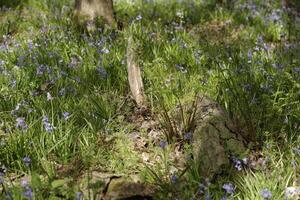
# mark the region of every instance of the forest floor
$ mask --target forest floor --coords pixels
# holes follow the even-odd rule
[[[157,186],[154,199],[238,199],[245,200],[268,199],[283,199],[293,192],[299,194],[290,199],[300,199],[300,17],[295,8],[284,7],[281,0],[249,1],[239,0],[229,3],[217,3],[213,0],[203,1],[149,1],[143,0],[131,1],[119,0],[115,5],[118,20],[123,24],[123,31],[100,27],[93,33],[89,34],[76,25],[73,19],[73,0],[27,0],[14,7],[0,9],[0,199],[83,199],[94,199],[93,194],[100,188],[105,188],[105,181],[84,186],[83,177],[96,173],[112,177],[132,175],[143,181]],[[239,161],[251,160],[251,168],[244,167],[235,169],[237,162],[232,163],[233,169],[232,173],[220,175],[211,180],[206,179],[193,168],[193,161],[188,169],[184,167],[187,157],[182,153],[190,150],[185,133],[180,133],[181,140],[170,140],[164,126],[164,113],[175,109],[183,103],[191,102],[197,93],[205,94],[221,105],[228,114],[241,127],[252,134],[248,154]],[[126,52],[128,35],[133,35],[139,65],[142,69],[148,108],[147,113],[139,111],[131,97],[127,79]]]

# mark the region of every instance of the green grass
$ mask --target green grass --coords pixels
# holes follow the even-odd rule
[[[78,174],[96,169],[120,174],[139,173],[147,181],[156,183],[161,186],[157,199],[186,199],[197,198],[197,192],[203,179],[193,165],[183,174],[182,170],[173,169],[174,164],[168,152],[174,151],[172,143],[165,150],[156,145],[150,145],[149,151],[162,159],[146,170],[139,152],[135,150],[132,141],[127,137],[128,133],[135,131],[136,124],[126,119],[132,115],[135,103],[129,98],[126,65],[126,48],[128,34],[132,34],[136,45],[138,60],[142,68],[146,93],[151,111],[156,115],[162,114],[161,105],[167,110],[174,109],[179,103],[192,101],[195,93],[203,93],[211,97],[223,106],[231,117],[238,120],[256,146],[256,152],[260,152],[267,161],[265,165],[255,170],[247,170],[217,177],[204,193],[214,195],[213,199],[221,199],[224,193],[221,185],[230,182],[237,186],[235,195],[230,199],[262,199],[260,193],[262,189],[267,188],[273,193],[272,199],[283,199],[285,187],[299,186],[300,155],[294,149],[299,148],[300,114],[300,63],[299,58],[300,52],[299,39],[300,27],[293,15],[281,10],[281,1],[237,1],[233,4],[219,3],[215,1],[160,1],[148,2],[140,0],[135,3],[124,1],[118,1],[115,6],[118,20],[124,24],[124,31],[99,28],[94,34],[88,34],[78,28],[72,18],[73,2],[66,0],[29,0],[19,5],[15,4],[7,5],[0,13],[0,93],[0,165],[7,169],[3,177],[5,181],[0,186],[0,199],[10,194],[16,199],[22,199],[24,190],[19,184],[20,179],[12,179],[16,176],[27,176],[35,199],[74,199],[79,187],[76,182]],[[58,166],[74,167],[72,173],[58,174]],[[27,128],[22,131],[22,124],[16,128],[16,120],[21,118],[25,120]],[[48,126],[53,127],[52,132],[47,132],[43,119],[48,116]],[[172,183],[171,177],[175,173],[179,178],[178,183]],[[30,157],[30,164],[26,167],[23,157]],[[64,119],[63,112],[69,112],[69,119]],[[135,19],[139,15],[143,16],[141,20]],[[51,95],[53,100],[47,100],[47,96]],[[65,180],[62,184],[56,180]],[[278,17],[276,22],[271,21]]]

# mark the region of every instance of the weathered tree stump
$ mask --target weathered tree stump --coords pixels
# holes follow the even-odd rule
[[[196,103],[192,104],[183,105],[183,109],[189,113],[194,113],[194,118],[192,123],[191,138],[192,151],[194,160],[198,165],[200,174],[204,177],[211,177],[229,168],[230,166],[230,156],[239,157],[246,153],[246,142],[242,136],[234,127],[232,122],[227,115],[217,103],[207,97],[202,95],[197,97]],[[181,112],[177,110],[174,119],[175,119],[174,123],[182,125],[183,121]]]

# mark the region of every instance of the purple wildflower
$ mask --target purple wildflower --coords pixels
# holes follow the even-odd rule
[[[295,153],[296,154],[300,156],[300,147],[296,148],[293,148],[293,150]]]
[[[23,161],[25,165],[25,166],[29,167],[29,166],[31,162],[31,161],[30,157],[26,156],[23,158]]]
[[[224,184],[222,188],[227,192],[225,193],[231,194],[229,195],[233,195],[235,191],[235,186],[234,185],[230,183],[225,183],[227,184]]]
[[[102,78],[105,78],[107,76],[107,72],[106,72],[105,68],[101,67],[98,67],[97,70],[99,74]]]
[[[16,86],[17,81],[14,79],[10,81],[9,86],[13,88],[17,87]]]
[[[192,136],[192,133],[190,131],[184,134],[184,140],[191,140]]]
[[[232,161],[234,165],[235,168],[239,171],[243,170],[242,169],[242,164],[241,160],[234,158],[233,157]]]
[[[101,51],[101,53],[106,54],[108,54],[110,52],[109,49],[105,48],[104,47]]]
[[[68,66],[70,68],[74,68],[78,65],[79,61],[80,60],[76,57],[71,57],[71,60]]]
[[[211,197],[209,192],[209,190],[205,196],[205,200],[211,200]]]
[[[294,72],[300,73],[300,67],[296,67],[294,70],[296,71]]]
[[[22,129],[23,130],[27,130],[28,128],[27,124],[25,122],[25,118],[23,117],[18,117],[16,120],[16,128]]]
[[[70,118],[70,113],[68,112],[64,112],[63,115],[64,119],[67,120]]]
[[[227,200],[227,196],[225,195],[220,199],[223,200]]]
[[[175,184],[176,183],[178,182],[178,177],[177,176],[173,174],[170,179],[171,179],[171,183]]]
[[[29,185],[29,183],[27,179],[22,179],[20,184],[22,184],[20,185],[24,188],[27,188]]]
[[[41,76],[46,72],[47,68],[46,66],[42,65],[40,65],[37,69],[36,75]]]
[[[60,71],[60,75],[63,76],[68,76],[68,73],[64,71]]]
[[[187,73],[187,69],[182,66],[183,65],[176,64],[175,66],[177,70],[184,74]]]
[[[136,18],[137,21],[140,21],[142,18],[141,14],[139,14]]]
[[[63,88],[59,90],[58,95],[59,96],[63,96],[67,93],[66,92],[65,88]]]
[[[266,189],[261,190],[260,195],[264,198],[262,199],[267,200],[271,199],[272,195],[271,191],[265,188]]]
[[[33,192],[31,188],[29,187],[27,188],[26,189],[23,193],[23,196],[29,200],[32,200],[33,198]]]
[[[46,131],[47,132],[51,132],[55,129],[54,128],[50,122],[49,124],[49,120],[48,116],[43,116],[42,123],[43,121],[44,128]]]
[[[167,141],[160,141],[159,146],[163,149],[165,149],[167,147],[168,143]]]
[[[75,199],[78,200],[83,200],[84,198],[83,197],[83,193],[81,192],[76,192]]]
[[[82,82],[81,81],[80,77],[74,77],[73,79],[78,83]]]
[[[247,56],[248,56],[248,60],[252,60],[253,55],[251,51],[248,51]]]
[[[203,193],[207,190],[207,186],[205,184],[201,183],[200,183],[198,188],[197,195],[200,195],[198,196],[205,194]]]

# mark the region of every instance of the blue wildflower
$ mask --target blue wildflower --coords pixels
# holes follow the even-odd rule
[[[54,126],[53,128],[52,124],[49,123],[49,119],[48,116],[43,116],[42,123],[43,121],[44,128],[46,131],[47,132],[51,132],[54,130]]]
[[[76,200],[83,200],[84,198],[83,197],[83,193],[81,192],[76,192],[75,197]]]
[[[170,179],[171,179],[171,183],[175,184],[176,183],[178,182],[178,177],[174,174],[173,174]]]
[[[23,188],[27,188],[29,185],[29,183],[27,179],[22,179],[21,181],[21,185]]]
[[[97,70],[100,76],[103,78],[107,77],[107,73],[105,69],[106,68],[100,67],[98,67]]]
[[[300,147],[296,148],[293,148],[293,151],[296,153],[294,154],[300,155]]]
[[[28,167],[30,165],[31,161],[30,157],[26,156],[23,158],[23,161],[26,167],[27,166]]]
[[[184,140],[191,140],[192,136],[192,132],[188,131],[190,132],[185,133],[184,136]]]
[[[243,170],[242,169],[242,164],[241,160],[234,158],[233,157],[232,161],[234,165],[235,168],[239,171]]]
[[[177,70],[181,71],[180,72],[185,74],[186,72],[187,74],[187,69],[185,69],[182,65],[176,64],[175,66]]]
[[[16,120],[16,128],[22,129],[23,130],[27,130],[28,128],[27,124],[25,122],[25,118],[23,117],[18,117]]]
[[[260,193],[260,195],[264,198],[262,199],[267,200],[271,199],[272,195],[271,191],[265,188],[266,189],[262,189]]]
[[[137,21],[140,21],[142,18],[141,14],[139,14],[136,18]]]
[[[47,71],[47,67],[43,65],[41,65],[37,68],[36,75],[41,76]]]
[[[105,48],[104,47],[101,51],[101,53],[106,54],[108,54],[110,52],[109,49]]]
[[[234,185],[230,183],[225,183],[227,184],[224,184],[222,188],[226,191],[227,194],[233,195],[235,191],[235,186]]]
[[[23,195],[26,199],[31,200],[33,199],[33,192],[31,188],[29,187],[27,188],[26,189],[23,193]]]
[[[68,112],[64,112],[63,115],[64,119],[67,120],[70,118],[70,113]]]
[[[167,147],[168,143],[167,141],[160,141],[159,146],[163,149],[165,149]]]
[[[76,68],[77,64],[78,66],[79,60],[77,57],[71,57],[71,60],[68,66],[70,68]]]
[[[67,93],[66,92],[65,88],[63,88],[59,90],[58,95],[59,96],[63,96]]]

